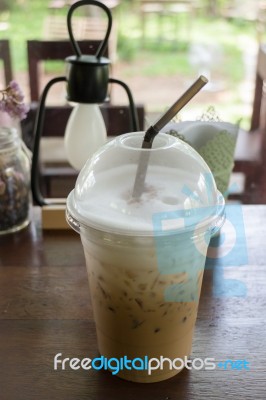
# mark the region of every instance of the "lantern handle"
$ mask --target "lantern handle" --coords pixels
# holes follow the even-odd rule
[[[112,83],[120,85],[125,91],[127,95],[129,103],[129,108],[130,114],[129,112],[130,120],[130,124],[131,128],[130,128],[132,132],[136,132],[140,130],[139,123],[138,115],[136,106],[134,102],[133,96],[127,84],[124,82],[120,80],[112,78],[109,78],[109,83]]]
[[[96,58],[98,58],[102,57],[106,49],[111,31],[112,25],[112,16],[109,8],[104,4],[98,1],[94,0],[81,0],[72,4],[69,9],[67,16],[67,25],[70,41],[72,45],[73,49],[76,54],[77,57],[81,57],[82,55],[80,48],[77,42],[74,37],[73,33],[71,20],[74,10],[81,6],[86,5],[94,5],[99,7],[104,10],[107,15],[108,19],[108,21],[106,33],[104,38],[100,44],[95,54]]]

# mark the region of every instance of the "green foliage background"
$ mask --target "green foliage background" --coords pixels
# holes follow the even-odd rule
[[[174,16],[164,17],[163,25],[159,27],[157,15],[151,15],[147,18],[146,29],[146,40],[143,42],[138,0],[133,1],[122,0],[120,6],[114,11],[113,16],[118,28],[118,61],[127,65],[126,73],[130,76],[137,74],[149,77],[179,75],[185,79],[191,79],[195,71],[189,60],[189,52],[192,44],[216,45],[221,49],[222,61],[216,63],[213,73],[220,79],[226,79],[227,86],[231,88],[231,96],[224,105],[230,115],[232,104],[238,109],[233,111],[235,120],[243,116],[241,105],[241,95],[236,87],[244,80],[244,72],[243,53],[252,45],[256,45],[257,37],[256,26],[254,22],[239,18],[235,20],[228,20],[219,16],[225,6],[229,6],[232,2],[228,0],[195,0],[197,11],[194,17],[188,20],[186,15],[182,14]],[[0,26],[8,29],[0,29],[0,38],[10,39],[13,65],[16,72],[27,70],[26,41],[30,39],[41,39],[44,34],[44,21],[47,16],[56,13],[66,17],[67,13],[66,7],[59,11],[52,11],[49,7],[50,0],[0,0]]]

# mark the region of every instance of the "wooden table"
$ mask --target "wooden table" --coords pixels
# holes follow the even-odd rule
[[[189,30],[192,28],[190,23],[193,18],[196,9],[194,1],[188,0],[140,0],[140,5],[139,5],[141,25],[142,36],[142,40],[145,40],[146,36],[146,30],[147,16],[152,15],[156,15],[158,18],[157,30],[158,32],[158,39],[163,40],[163,18],[168,17],[166,26],[169,33],[169,17],[175,17],[182,15],[186,15],[186,28],[188,36],[189,34]],[[178,38],[177,28],[179,24],[177,23],[176,18],[174,18],[173,30],[172,35],[174,38]]]
[[[73,370],[53,371],[53,358],[58,352],[67,357],[97,357],[95,332],[88,292],[87,279],[82,248],[77,234],[70,232],[43,232],[35,209],[35,219],[28,228],[16,234],[2,237],[0,242],[0,400],[83,400],[128,399],[152,400],[251,399],[265,399],[266,385],[266,249],[265,245],[266,225],[266,206],[244,206],[243,209],[249,261],[245,266],[223,268],[223,278],[217,265],[205,271],[203,287],[195,333],[192,357],[213,357],[216,361],[235,360],[247,360],[250,370],[226,370],[218,367],[213,371],[200,370],[184,371],[167,381],[151,384],[134,384],[114,377],[108,372]],[[247,291],[247,297],[222,297],[213,293],[213,282],[217,281],[217,276],[221,279],[234,279],[242,282]],[[240,233],[241,238],[235,246],[233,258],[236,264],[245,253]],[[225,226],[222,237],[232,240],[229,227]],[[225,239],[223,247],[218,247],[218,252],[223,251],[229,241]]]

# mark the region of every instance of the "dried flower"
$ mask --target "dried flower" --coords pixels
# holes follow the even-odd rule
[[[17,82],[13,80],[9,84],[6,89],[0,90],[0,104],[0,111],[4,111],[4,112],[8,113],[11,118],[17,118],[21,120],[25,119],[29,109],[27,105],[23,102],[24,96]]]

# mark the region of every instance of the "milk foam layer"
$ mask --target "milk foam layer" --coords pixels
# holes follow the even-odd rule
[[[79,200],[77,210],[82,217],[82,221],[89,221],[89,224],[98,228],[111,229],[111,231],[123,231],[128,230],[134,232],[138,231],[147,232],[152,232],[154,228],[152,218],[155,213],[160,213],[193,208],[201,207],[209,201],[206,191],[206,180],[204,174],[198,174],[198,179],[202,192],[200,192],[193,181],[195,174],[165,167],[149,166],[145,183],[145,187],[140,199],[136,200],[132,198],[132,193],[136,171],[136,165],[127,165],[122,168],[117,167],[111,170],[102,172],[97,174],[97,181],[95,185],[93,173],[89,175],[84,183],[84,187],[94,186],[87,196],[83,196],[82,189],[76,188],[75,195]],[[217,200],[213,200],[212,205]]]

